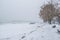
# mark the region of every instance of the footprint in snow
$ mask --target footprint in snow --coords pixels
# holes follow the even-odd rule
[[[22,38],[18,40],[20,40],[24,39],[26,37],[26,33],[24,33],[22,37],[20,37]]]
[[[60,34],[60,30],[58,29],[57,28],[57,33]]]

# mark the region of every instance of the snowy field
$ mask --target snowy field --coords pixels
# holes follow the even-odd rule
[[[60,32],[56,31],[59,29],[60,25],[56,24],[51,24],[43,23],[18,23],[16,24],[10,23],[6,24],[1,24],[0,27],[0,40],[60,40]],[[53,28],[54,25],[57,26]]]

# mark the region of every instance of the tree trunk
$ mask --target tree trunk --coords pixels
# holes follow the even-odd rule
[[[51,20],[49,20],[48,23],[51,24]]]

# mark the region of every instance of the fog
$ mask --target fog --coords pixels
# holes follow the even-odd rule
[[[18,21],[26,21],[35,22],[39,22],[40,20],[39,15],[40,7],[43,3],[44,5],[44,0],[0,0],[0,22],[5,22]]]

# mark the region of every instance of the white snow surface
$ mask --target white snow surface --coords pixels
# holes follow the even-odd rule
[[[33,24],[27,23],[22,23],[18,24],[20,23],[16,24],[8,23],[9,24],[4,24],[0,25],[0,40],[60,40],[60,34],[57,33],[57,29],[59,29],[60,29],[59,26],[60,28],[60,25],[56,24],[52,24],[44,23],[37,23]],[[52,28],[53,25],[56,25],[56,28]]]

